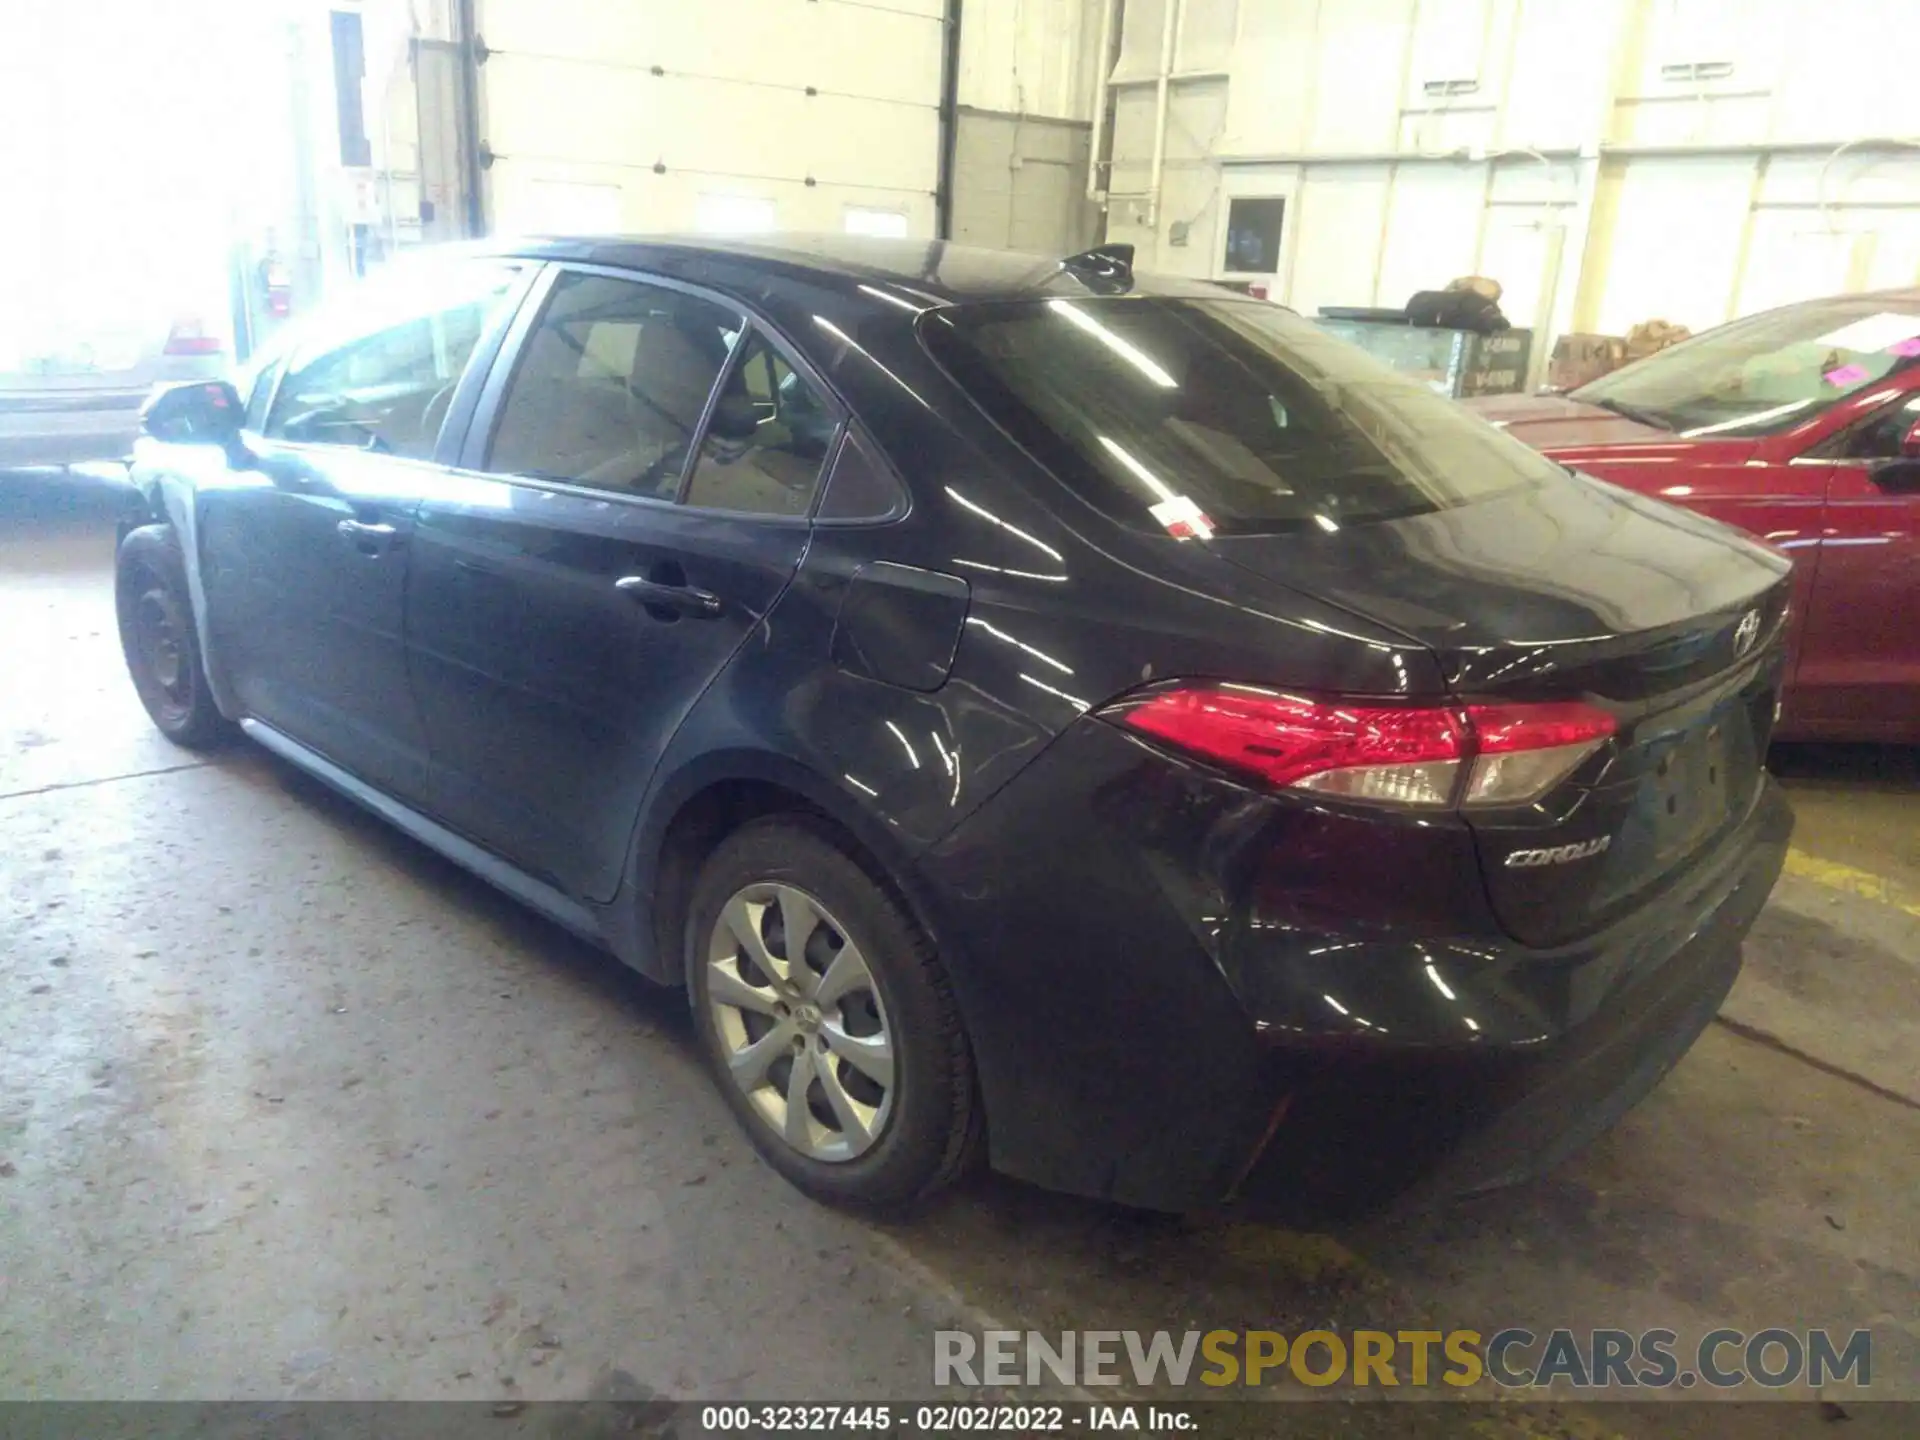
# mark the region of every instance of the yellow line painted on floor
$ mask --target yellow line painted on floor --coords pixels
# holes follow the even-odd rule
[[[1887,905],[1920,919],[1920,898],[1902,889],[1886,878],[1842,863],[1826,860],[1797,849],[1789,849],[1785,866],[1786,873],[1856,897]]]

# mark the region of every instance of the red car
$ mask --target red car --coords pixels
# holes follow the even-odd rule
[[[1485,419],[1571,468],[1633,490],[1684,505],[1752,533],[1794,556],[1795,608],[1780,737],[1920,743],[1920,289],[1810,301],[1742,319],[1628,365],[1566,395],[1489,397],[1467,402]]]

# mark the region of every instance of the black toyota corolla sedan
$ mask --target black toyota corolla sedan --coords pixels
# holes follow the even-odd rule
[[[179,387],[150,404],[117,565],[119,617],[133,682],[159,728],[190,747],[239,731],[661,983],[684,986],[717,1083],[761,1154],[811,1196],[881,1206],[929,1194],[979,1159],[1038,1184],[1165,1210],[1259,1201],[1323,1210],[1482,1188],[1530,1174],[1605,1128],[1664,1075],[1716,1011],[1782,860],[1791,820],[1762,768],[1780,674],[1787,563],[1714,523],[1570,473],[1278,307],[1204,285],[1136,276],[1123,246],[1053,260],[928,243],[838,239],[780,241],[558,240],[457,249],[402,262],[302,330],[243,384]]]

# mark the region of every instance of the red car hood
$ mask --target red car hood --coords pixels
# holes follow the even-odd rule
[[[1752,455],[1756,442],[1750,438],[1702,437],[1690,439],[1563,396],[1551,395],[1474,397],[1461,403],[1524,443],[1569,466],[1646,493],[1665,494],[1664,488],[1687,468],[1738,465]]]
[[[1672,440],[1671,433],[1560,395],[1504,395],[1473,398],[1461,403],[1535,449],[1556,451],[1568,447],[1606,446]]]

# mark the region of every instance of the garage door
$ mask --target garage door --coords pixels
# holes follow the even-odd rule
[[[488,54],[481,69],[481,134],[492,159],[486,178],[490,226],[495,232],[849,230],[922,236],[934,234],[944,0],[481,0],[477,29]]]

